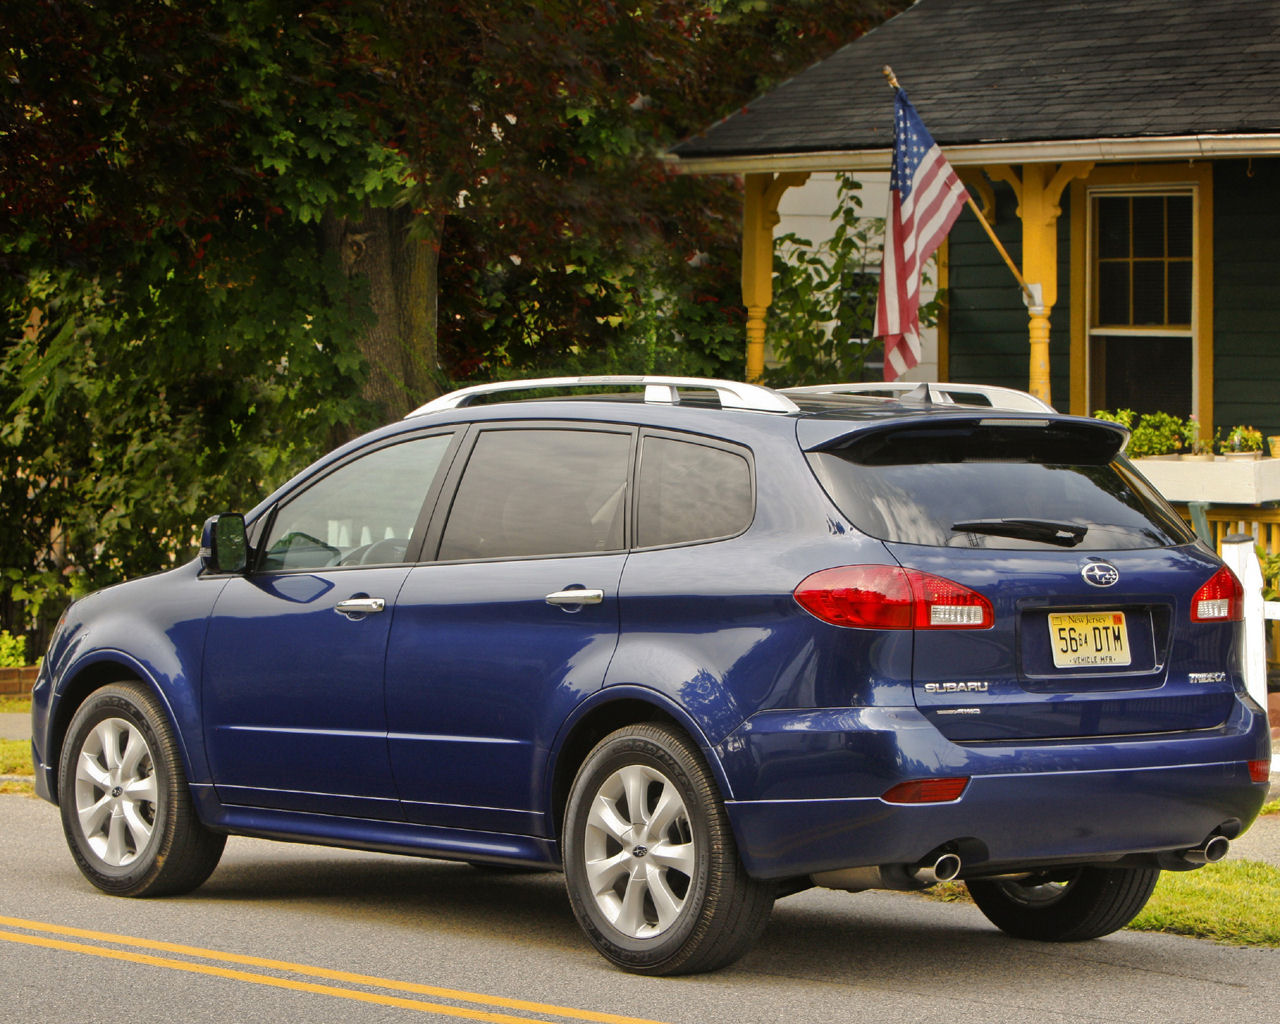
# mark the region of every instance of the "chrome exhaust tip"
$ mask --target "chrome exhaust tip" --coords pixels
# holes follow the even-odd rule
[[[1230,842],[1225,836],[1215,835],[1206,840],[1201,846],[1187,850],[1181,855],[1183,860],[1191,864],[1200,865],[1215,863],[1222,860],[1227,854],[1230,848]]]
[[[919,865],[911,871],[913,877],[922,882],[929,885],[954,880],[960,873],[962,866],[961,858],[953,853],[946,853],[941,855],[931,864]]]

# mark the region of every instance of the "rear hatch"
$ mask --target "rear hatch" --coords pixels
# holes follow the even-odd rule
[[[1214,728],[1227,719],[1239,679],[1238,584],[1149,485],[1117,453],[1126,435],[1109,425],[1076,418],[952,413],[866,428],[809,445],[809,461],[831,497],[860,529],[882,540],[899,565],[959,584],[989,602],[990,614],[979,628],[944,621],[936,628],[916,628],[913,646],[913,690],[916,704],[942,733],[956,742],[994,742],[1145,735]]]

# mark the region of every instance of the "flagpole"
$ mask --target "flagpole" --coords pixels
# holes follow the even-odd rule
[[[1012,273],[1022,290],[1028,308],[1034,310],[1040,308],[1041,304],[1036,294],[1026,281],[992,227],[966,190],[966,204],[973,213]],[[890,65],[884,65],[882,71],[889,84],[895,91],[902,89]]]

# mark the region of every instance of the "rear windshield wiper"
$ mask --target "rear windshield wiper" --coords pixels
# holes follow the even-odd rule
[[[998,518],[960,521],[951,526],[951,531],[1010,537],[1044,542],[1065,547],[1075,547],[1085,538],[1088,528],[1077,524],[1025,518]]]

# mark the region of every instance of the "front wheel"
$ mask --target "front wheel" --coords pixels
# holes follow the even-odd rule
[[[590,753],[573,782],[565,818],[564,861],[567,889],[574,913],[592,943],[609,961],[631,972],[657,975],[688,974],[718,969],[742,957],[764,928],[773,903],[776,886],[748,876],[740,861],[726,815],[710,772],[698,751],[680,733],[662,726],[645,724],[623,728],[605,737]]]
[[[1114,868],[1080,867],[1035,875],[1019,880],[971,880],[966,883],[974,902],[990,921],[1005,932],[1019,938],[1057,942],[1080,941],[1099,937],[1123,928],[1143,909],[1156,885],[1161,871],[1154,868]]]
[[[205,828],[195,815],[176,742],[161,707],[148,689],[138,682],[112,684],[94,692],[75,713],[66,735],[59,764],[59,801],[65,837],[80,870],[97,888],[117,896],[156,896],[187,892],[199,886],[217,866],[226,838]]]

